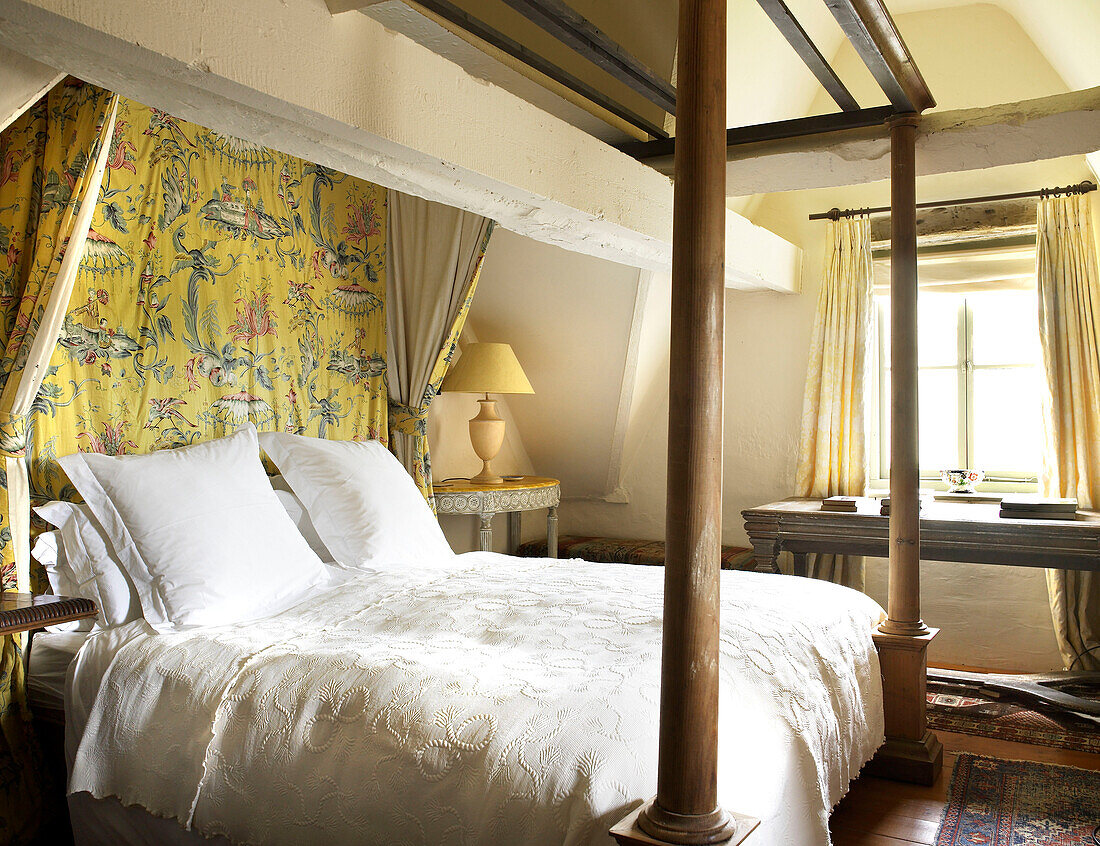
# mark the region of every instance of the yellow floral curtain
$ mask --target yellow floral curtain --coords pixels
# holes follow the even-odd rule
[[[490,219],[391,190],[389,194],[390,223],[387,304],[388,344],[388,376],[391,446],[426,497],[431,497],[432,481],[426,422],[429,406],[437,394],[453,356],[476,289],[484,256],[494,225]]]
[[[1049,394],[1045,416],[1047,435],[1042,483],[1045,495],[1076,498],[1083,508],[1100,507],[1100,372],[1100,281],[1089,198],[1080,195],[1042,199],[1038,209],[1037,265],[1040,327]],[[1100,670],[1100,576],[1094,572],[1047,570],[1047,578],[1053,621],[1064,663],[1071,669]]]
[[[386,198],[384,188],[199,125],[122,98],[107,170],[80,272],[29,426],[32,494],[39,499],[70,498],[74,495],[55,458],[79,450],[119,455],[175,447],[224,435],[249,420],[261,429],[344,439],[388,439],[385,359]]]
[[[42,326],[40,344],[53,342],[44,336],[57,330],[50,313],[60,273],[75,262],[83,245],[85,233],[77,229],[83,199],[93,200],[99,177],[93,164],[105,139],[114,98],[111,93],[67,79],[0,134],[0,337],[4,349],[0,372],[0,453],[5,457],[4,476],[0,483],[0,544],[3,589],[31,590],[27,534],[28,522],[25,473],[26,415],[40,377],[34,346]],[[41,812],[42,797],[35,766],[34,745],[29,733],[20,644],[6,636],[0,666],[0,842],[19,842],[32,837]],[[66,247],[75,249],[65,265]]]
[[[872,310],[872,272],[870,219],[865,216],[828,221],[823,278],[818,299],[804,399],[796,492],[800,497],[863,496],[867,479],[865,419],[866,362]],[[863,589],[863,557],[819,554],[810,557],[812,576]]]

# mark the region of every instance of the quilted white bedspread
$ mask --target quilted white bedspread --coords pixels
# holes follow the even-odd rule
[[[278,616],[244,626],[157,633],[140,623],[89,638],[69,685],[70,720],[85,727],[76,747],[69,790],[133,803],[208,836],[223,834],[234,842],[276,844],[609,844],[608,827],[656,791],[662,569],[470,553],[431,569],[361,573]],[[828,812],[882,740],[881,683],[870,630],[883,616],[878,604],[856,592],[814,580],[726,571],[722,575],[721,693],[719,795],[725,807],[763,818],[749,846],[828,844]]]

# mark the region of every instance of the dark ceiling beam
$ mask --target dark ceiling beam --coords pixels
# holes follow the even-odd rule
[[[878,107],[727,129],[727,160],[735,158],[737,148],[746,145],[876,126],[882,126],[885,135],[884,121],[896,112],[892,106]],[[675,144],[674,138],[644,142],[633,142],[619,146],[620,150],[667,175],[673,175]]]
[[[627,108],[582,80],[574,76],[488,24],[472,16],[448,0],[414,0],[414,4],[424,8],[527,65],[540,73],[589,100],[603,109],[657,139],[668,139],[668,133],[660,126]]]
[[[864,62],[891,103],[898,112],[922,112],[933,107],[936,103],[891,16],[881,0],[824,0],[858,54]]]
[[[798,55],[836,103],[838,107],[845,111],[856,111],[860,108],[858,103],[826,60],[783,0],[758,0],[761,7]]]
[[[670,114],[676,114],[676,90],[670,83],[654,72],[588,20],[561,0],[503,0],[504,3],[616,79]]]

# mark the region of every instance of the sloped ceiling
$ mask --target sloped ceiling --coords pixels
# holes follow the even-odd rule
[[[728,0],[728,126],[744,126],[835,110],[823,90],[758,5],[757,0]],[[1072,90],[1100,85],[1100,53],[1093,46],[1100,29],[1100,4],[1092,0],[992,0],[986,5],[967,0],[885,0],[894,16],[946,7],[993,5],[1014,16]],[[539,86],[519,72],[487,56],[454,34],[455,28],[423,16],[414,1],[388,0],[363,11],[457,62],[473,74],[508,89],[613,144],[630,138],[622,128]],[[677,0],[569,0],[569,4],[661,77],[671,81],[674,74]],[[615,100],[674,133],[674,121],[661,110],[558,41],[499,0],[457,0],[454,4],[503,32]],[[832,61],[845,40],[843,34],[822,0],[787,0],[787,4],[824,56]],[[851,90],[869,91],[867,70],[860,66],[845,70],[841,78]],[[859,105],[867,107],[885,104],[885,96],[864,96]],[[898,23],[904,37],[904,21]]]

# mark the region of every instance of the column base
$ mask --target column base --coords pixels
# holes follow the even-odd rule
[[[922,741],[888,737],[886,741],[866,767],[865,772],[872,776],[927,786],[933,785],[941,772],[943,761],[943,747],[937,736],[930,731],[926,731]]]
[[[886,742],[868,765],[866,771],[875,776],[925,785],[933,785],[942,768],[943,749],[937,737],[926,728],[926,655],[928,646],[939,630],[926,628],[923,633],[901,634],[889,630],[886,623],[872,635],[879,653],[883,685],[883,701]]]
[[[661,809],[652,798],[610,829],[610,833],[621,846],[684,846],[688,844],[722,844],[732,846],[742,843],[759,824],[759,820],[745,815],[727,812],[720,808],[708,815],[691,817],[675,814]],[[639,824],[639,818],[645,814],[646,831]]]

